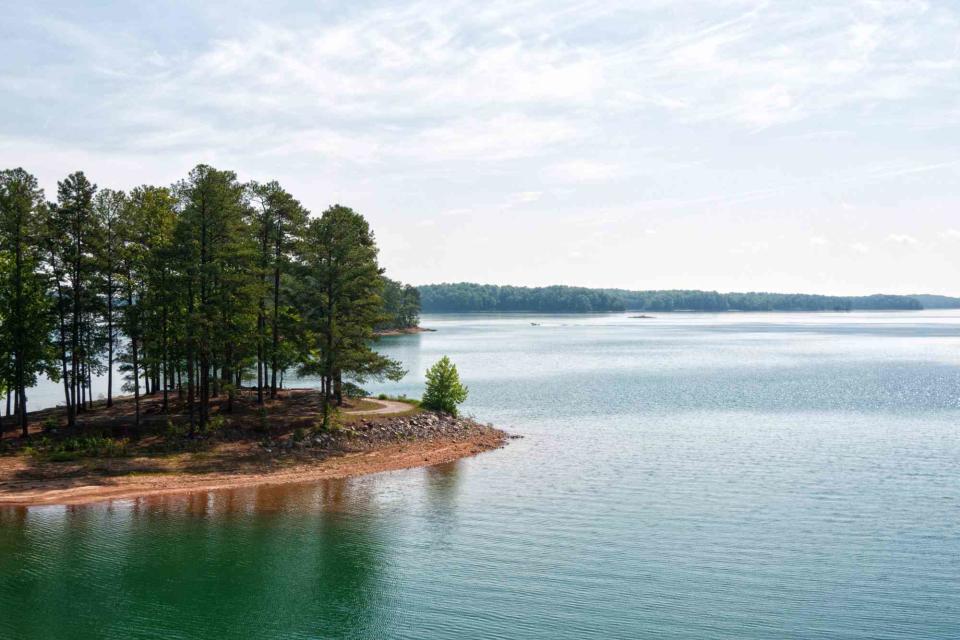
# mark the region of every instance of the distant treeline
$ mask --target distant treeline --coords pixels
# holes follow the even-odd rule
[[[955,309],[960,308],[960,298],[940,295],[924,294],[916,294],[909,296],[915,299],[926,309]]]
[[[602,290],[562,286],[535,288],[460,283],[418,286],[423,312],[524,311],[547,312],[594,312],[621,311],[625,309],[624,302],[619,295]]]
[[[712,291],[680,290],[648,291],[607,290],[610,294],[619,295],[626,309],[654,311],[838,311],[865,310],[918,310],[924,307],[913,297],[880,294],[867,296],[830,296],[807,294],[787,294],[760,292],[734,293],[720,293]]]
[[[483,311],[568,312],[572,313],[636,311],[837,311],[864,310],[918,310],[924,307],[915,297],[887,295],[855,296],[833,296],[753,292],[745,293],[723,293],[693,290],[635,291],[617,289],[596,289],[561,286],[539,287],[534,288],[463,283],[445,283],[419,286],[422,311],[427,312],[470,312]]]

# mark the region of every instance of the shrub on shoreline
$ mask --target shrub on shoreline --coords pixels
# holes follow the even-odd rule
[[[466,399],[468,394],[468,388],[461,383],[457,369],[447,356],[444,356],[426,371],[426,390],[420,403],[423,407],[455,416],[458,414],[458,405],[463,403]]]
[[[23,453],[55,462],[73,460],[86,457],[99,457],[106,458],[121,457],[127,455],[127,448],[130,441],[126,438],[115,439],[101,436],[83,436],[67,438],[59,441],[53,441],[46,437],[42,437],[35,443],[24,448]]]

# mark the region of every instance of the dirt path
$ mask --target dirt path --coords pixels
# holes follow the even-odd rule
[[[413,409],[412,405],[402,402],[390,400],[382,400],[371,398],[366,398],[365,401],[374,403],[381,406],[376,409],[368,409],[345,411],[343,413],[351,415],[392,415],[404,413]]]

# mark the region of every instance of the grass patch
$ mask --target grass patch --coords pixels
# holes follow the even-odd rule
[[[420,400],[412,398],[410,398],[403,394],[397,395],[391,395],[382,393],[377,396],[377,399],[395,401],[409,404],[414,407],[420,407],[421,405]]]
[[[67,438],[55,441],[43,436],[23,449],[24,454],[54,462],[72,461],[83,458],[95,457],[100,458],[114,458],[128,455],[129,440],[125,438],[112,438],[94,435]]]

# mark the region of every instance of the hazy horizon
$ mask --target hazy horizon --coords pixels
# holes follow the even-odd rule
[[[57,1],[9,5],[0,28],[0,167],[22,166],[38,176],[50,199],[65,174],[82,169],[100,186],[126,189],[142,183],[170,184],[200,161],[236,171],[241,179],[278,180],[316,214],[335,201],[352,206],[371,220],[389,276],[408,282],[485,282],[525,286],[565,285],[639,290],[688,289],[826,294],[958,294],[960,174],[960,109],[955,80],[960,64],[960,6],[908,1],[773,3],[751,0],[587,4],[538,0],[525,3],[360,2],[351,4],[186,2],[137,8],[116,1],[85,5]]]

